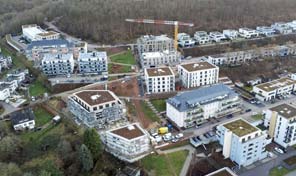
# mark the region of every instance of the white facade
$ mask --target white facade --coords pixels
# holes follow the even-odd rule
[[[256,29],[259,33],[260,35],[267,36],[267,37],[270,36],[274,35],[276,32],[272,27],[264,26],[260,26],[256,27]]]
[[[198,87],[200,86],[213,84],[218,83],[219,72],[219,68],[216,66],[207,62],[197,62],[199,63],[194,63],[188,64],[178,65],[178,73],[183,86],[186,88]]]
[[[177,36],[178,41],[178,45],[180,45],[182,47],[190,47],[195,45],[195,41],[191,39],[190,35],[189,35],[185,33],[179,33]]]
[[[256,98],[257,98],[262,101],[268,101],[272,100],[276,98],[280,98],[281,96],[285,96],[289,95],[296,90],[296,81],[289,78],[282,78],[275,80],[265,83],[260,84],[253,87],[253,92],[256,93]]]
[[[78,58],[78,64],[79,72],[82,73],[100,73],[107,72],[108,70],[108,62],[107,53],[105,52],[90,52],[88,53],[84,52],[80,52]]]
[[[173,50],[174,48],[174,43],[173,39],[170,38],[165,35],[154,36],[152,35],[146,35],[137,39],[137,44],[138,54],[140,55],[145,52],[153,52],[169,50]]]
[[[164,50],[166,51],[156,52],[146,52],[141,54],[140,56],[141,64],[143,68],[156,67],[167,65],[175,65],[180,63],[181,61],[181,53],[175,50]]]
[[[271,27],[281,34],[289,34],[293,32],[293,28],[288,25],[287,23],[279,22],[274,24],[271,26]]]
[[[239,34],[237,30],[236,30],[226,29],[228,30],[223,30],[223,32],[224,36],[231,40],[233,40],[237,38]]]
[[[217,126],[217,135],[219,142],[223,147],[223,154],[225,158],[229,158],[240,166],[246,166],[250,165],[267,157],[268,151],[266,151],[266,145],[272,141],[268,137],[267,133],[250,124],[246,121],[242,119],[232,121]]]
[[[181,93],[174,97],[168,99],[166,103],[166,114],[169,119],[175,123],[179,127],[189,128],[198,124],[204,123],[206,119],[214,117],[219,117],[227,115],[237,111],[240,106],[241,102],[239,96],[232,90],[228,86],[221,84],[217,84],[208,87],[204,87],[190,91]]]
[[[201,45],[206,44],[211,42],[210,39],[210,38],[206,31],[197,31],[196,33],[195,31],[194,38],[199,45]]]
[[[11,80],[13,81],[8,81],[0,82],[0,101],[3,101],[10,97],[15,91],[17,89],[18,85],[18,84],[17,80]]]
[[[64,75],[73,73],[74,67],[74,62],[73,55],[72,53],[68,53],[66,54],[45,54],[41,62],[41,64],[42,70],[44,74],[49,76]]]
[[[296,126],[296,108],[290,105],[286,104],[282,104],[275,107],[269,109],[265,111],[264,126],[268,127],[268,130],[269,136],[273,138],[275,142],[285,148],[292,146],[296,144],[296,134],[295,130]]]
[[[155,93],[170,92],[175,91],[175,77],[174,73],[170,67],[161,67],[159,68],[155,68],[145,69],[144,71],[145,77],[146,89],[148,93]]]
[[[253,38],[255,38],[259,36],[259,34],[256,30],[248,28],[239,28],[239,35],[243,37],[244,38],[248,39]]]
[[[293,31],[296,31],[296,20],[293,21],[286,24],[288,25],[288,26],[292,28]]]
[[[27,121],[23,123],[17,124],[13,126],[14,130],[19,131],[17,130],[22,130],[27,128],[30,129],[34,129],[35,125],[35,120],[29,120],[31,121]]]
[[[214,31],[216,32],[210,32],[209,34],[210,40],[217,43],[221,42],[221,41],[226,39],[226,37],[220,32]]]
[[[31,25],[23,25],[22,28],[23,37],[30,41],[50,40],[58,39],[60,37],[59,33],[52,31],[46,31],[41,28],[42,27],[35,25],[37,24],[33,24]]]
[[[151,149],[149,135],[144,129],[142,129],[138,123],[133,123],[135,124],[130,124],[126,126],[120,127],[119,128],[107,131],[104,133],[103,142],[105,143],[107,151],[122,160],[131,163],[137,161],[147,155],[148,155]]]

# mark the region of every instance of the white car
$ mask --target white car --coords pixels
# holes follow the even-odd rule
[[[183,133],[180,133],[175,136],[177,139],[183,138],[182,137],[184,136]]]
[[[274,150],[279,153],[282,154],[284,154],[284,151],[281,149],[277,147],[275,147]]]

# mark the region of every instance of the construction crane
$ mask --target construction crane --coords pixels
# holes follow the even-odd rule
[[[158,20],[144,19],[127,19],[124,21],[135,23],[141,23],[154,24],[169,25],[173,25],[174,27],[174,47],[177,51],[178,45],[178,30],[179,26],[185,26],[192,27],[195,25],[192,23],[188,23],[177,21]]]

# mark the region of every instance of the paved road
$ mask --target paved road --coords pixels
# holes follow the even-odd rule
[[[295,176],[296,174],[296,170],[294,171],[289,173],[284,176]]]

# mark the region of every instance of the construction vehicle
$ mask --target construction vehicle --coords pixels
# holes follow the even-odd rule
[[[136,23],[153,24],[169,25],[173,25],[174,27],[174,47],[177,51],[178,47],[178,36],[179,26],[185,26],[192,27],[195,25],[192,23],[188,23],[177,21],[158,20],[146,19],[127,19],[124,21]]]

